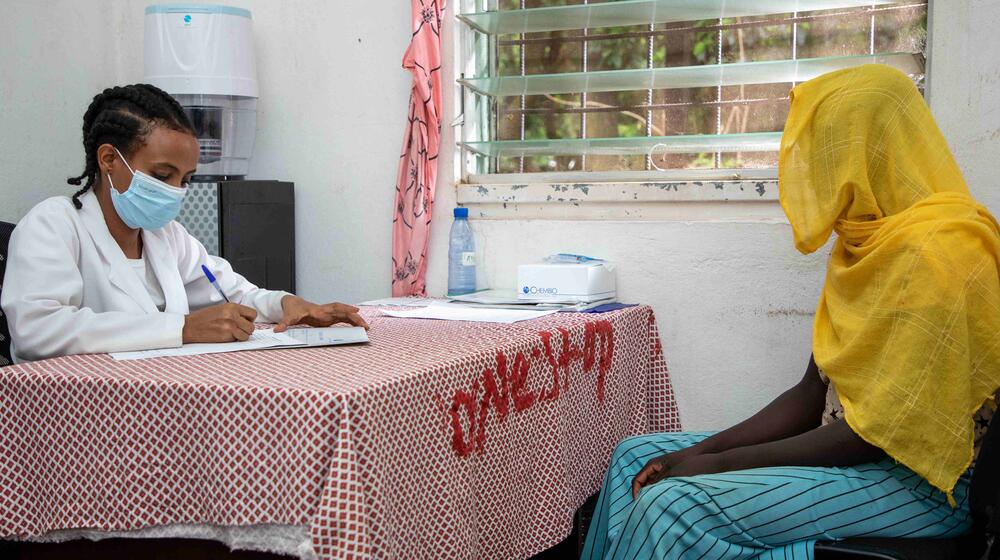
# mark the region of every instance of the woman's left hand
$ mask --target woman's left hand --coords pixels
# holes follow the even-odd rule
[[[325,327],[339,323],[346,323],[367,329],[370,325],[358,314],[359,308],[341,303],[317,304],[309,302],[298,296],[290,295],[284,297],[281,302],[283,311],[283,317],[280,323],[274,328],[274,332],[282,332],[297,324],[304,324],[315,327]]]
[[[729,470],[725,465],[720,454],[710,454],[695,455],[668,469],[664,469],[650,474],[645,485],[654,484],[666,478],[681,477],[686,477],[723,472]]]

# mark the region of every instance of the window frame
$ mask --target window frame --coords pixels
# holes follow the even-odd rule
[[[496,42],[454,17],[458,32],[453,34],[453,45],[455,116],[450,124],[455,130],[454,161],[458,204],[502,205],[505,211],[509,205],[559,204],[577,206],[586,203],[605,205],[687,202],[777,202],[778,168],[694,169],[526,172],[518,173],[474,173],[476,155],[460,143],[477,140],[469,133],[478,129],[481,138],[496,137],[495,120],[487,97],[476,93],[456,81],[467,76],[485,75],[481,66],[496,67]],[[497,8],[497,0],[459,0],[455,5],[458,14]],[[930,37],[933,25],[933,0],[927,0],[927,42],[925,48],[924,85],[928,84],[930,72]],[[506,212],[482,212],[480,217],[497,217],[510,214]],[[573,190],[571,195],[557,196],[568,189]]]

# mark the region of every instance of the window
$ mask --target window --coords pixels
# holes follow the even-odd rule
[[[460,7],[459,80],[463,123],[459,142],[465,182],[484,182],[509,174],[544,173],[541,177],[587,174],[626,180],[630,177],[776,177],[777,149],[788,108],[788,91],[797,83],[832,70],[872,62],[894,65],[922,83],[927,21],[927,1],[758,0],[465,0]]]

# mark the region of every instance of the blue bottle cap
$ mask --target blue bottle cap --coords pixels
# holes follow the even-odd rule
[[[468,218],[468,208],[460,207],[455,207],[452,215],[456,218]]]

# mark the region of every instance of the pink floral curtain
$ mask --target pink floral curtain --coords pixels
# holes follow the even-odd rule
[[[412,73],[413,83],[410,97],[408,119],[398,171],[393,224],[393,296],[425,295],[426,281],[426,260],[437,174],[438,153],[440,142],[440,116],[442,105],[440,88],[441,52],[440,29],[445,0],[412,0],[413,33],[410,44],[403,58],[403,67]]]

